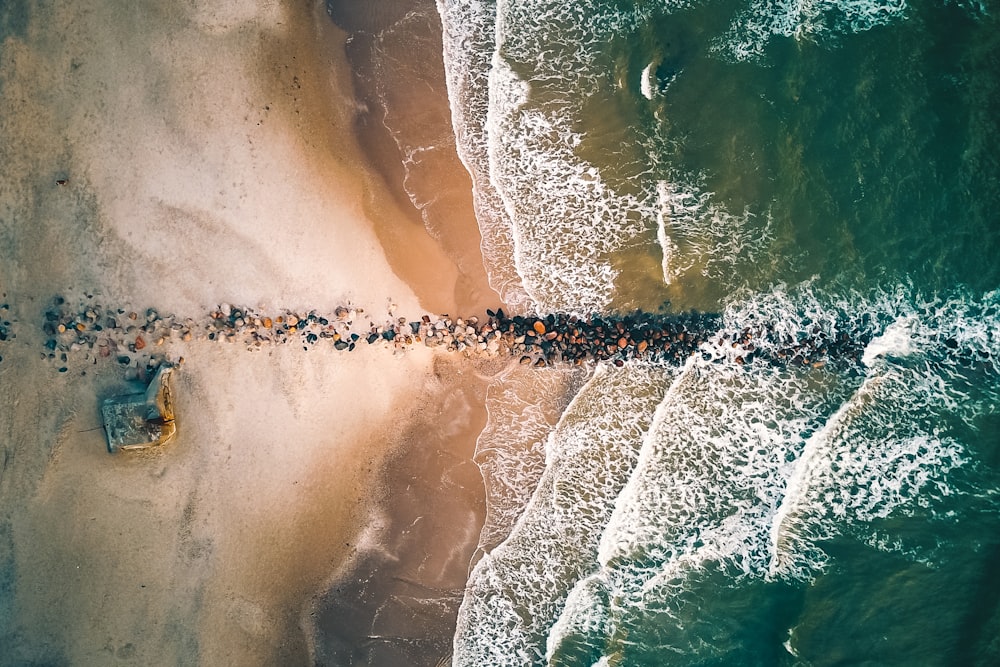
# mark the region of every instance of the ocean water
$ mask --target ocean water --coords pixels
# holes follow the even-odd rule
[[[452,117],[460,156],[471,174],[488,273],[507,303],[524,311],[579,313],[698,309],[722,313],[723,330],[681,367],[637,363],[601,366],[582,377],[507,375],[490,390],[490,424],[478,443],[492,515],[465,592],[454,642],[455,665],[1000,665],[1000,5],[962,0],[647,0],[438,0]],[[733,342],[735,332],[747,332],[758,349],[800,339],[834,339],[843,332],[865,343],[863,359],[803,364],[742,363],[746,347]]]

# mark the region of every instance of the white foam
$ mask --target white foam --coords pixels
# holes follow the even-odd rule
[[[611,300],[616,273],[607,257],[653,226],[656,217],[655,198],[618,193],[603,179],[598,168],[575,155],[583,137],[571,129],[577,101],[559,106],[550,103],[543,109],[527,105],[527,85],[502,58],[496,57],[491,74],[491,92],[489,122],[491,181],[501,197],[513,226],[515,263],[529,295],[542,311],[595,312],[604,309]]]
[[[657,239],[663,255],[662,266],[664,283],[669,284],[679,281],[688,272],[696,272],[702,277],[730,284],[736,274],[752,279],[755,267],[773,239],[770,216],[759,221],[749,210],[734,214],[715,202],[713,193],[706,190],[699,179],[692,180],[677,173],[673,181],[659,180],[656,187]]]
[[[536,487],[545,467],[545,443],[571,399],[586,380],[588,373],[585,368],[553,367],[538,369],[514,365],[491,382],[486,394],[487,423],[477,441],[475,460],[482,472],[486,488],[487,511],[479,545],[487,553],[506,538],[522,513]]]
[[[888,356],[902,357],[910,355],[916,351],[912,339],[912,334],[915,323],[915,319],[912,315],[900,318],[887,327],[883,334],[875,338],[867,345],[863,354],[862,361],[866,366],[871,367],[875,364],[877,359],[884,358]]]
[[[475,211],[482,236],[481,247],[490,284],[499,294],[503,302],[516,310],[532,311],[536,309],[525,291],[513,261],[514,254],[511,222],[507,217],[502,200],[490,181],[486,120],[489,103],[488,75],[496,42],[495,29],[496,8],[494,2],[458,2],[450,0],[436,0],[443,27],[443,59],[458,153],[472,179]]]
[[[844,35],[861,32],[902,20],[908,11],[906,0],[752,0],[733,19],[725,35],[714,43],[714,50],[721,55],[739,61],[758,61],[764,58],[767,44],[776,37],[787,37],[799,40],[811,40],[827,44]]]
[[[454,645],[455,665],[523,665],[542,660],[549,626],[555,622],[568,592],[595,559],[600,533],[611,512],[615,498],[634,467],[639,444],[670,370],[632,363],[620,368],[602,365],[570,404],[547,443],[547,467],[528,505],[507,540],[474,567],[459,614]]]
[[[643,70],[640,77],[640,93],[648,100],[652,100],[655,92],[656,67],[657,63],[655,61],[649,63]]]
[[[774,551],[769,571],[772,576],[808,576],[816,560],[825,560],[818,545],[821,541],[900,511],[924,508],[954,492],[946,481],[951,470],[963,464],[966,458],[959,443],[948,437],[937,435],[934,424],[921,424],[928,418],[935,421],[942,417],[933,387],[918,371],[888,369],[865,381],[857,394],[811,441],[790,483],[781,511],[776,513],[772,533]],[[803,563],[807,555],[813,563]]]
[[[604,645],[597,636],[588,639],[611,656],[627,649],[628,628],[649,613],[657,614],[657,624],[677,623],[675,651],[709,655],[713,649],[685,636],[682,592],[708,567],[733,579],[810,578],[825,567],[824,541],[846,533],[915,561],[930,562],[922,549],[878,536],[871,539],[873,522],[892,516],[934,515],[958,489],[951,480],[952,472],[968,459],[960,444],[939,428],[949,418],[958,416],[971,424],[997,401],[1000,384],[995,372],[978,395],[956,386],[963,376],[953,372],[962,365],[946,357],[933,364],[894,364],[892,355],[863,375],[808,368],[776,368],[765,363],[739,367],[692,358],[664,396],[643,439],[639,457],[601,537],[594,573],[577,582],[548,638],[548,655],[604,626]],[[834,330],[846,322],[876,328],[875,345],[930,358],[945,333],[959,340],[993,347],[1000,331],[995,294],[977,303],[961,298],[926,301],[904,297],[906,289],[860,296],[819,299],[810,283],[796,290],[782,288],[756,299],[754,307],[729,309],[726,323],[737,328],[757,321],[751,313],[779,322],[778,335]]]
[[[555,656],[571,642],[585,643],[592,642],[594,637],[601,638],[607,635],[610,629],[609,618],[607,611],[609,593],[607,583],[598,576],[592,576],[581,580],[571,591],[566,599],[564,607],[558,618],[551,628],[546,641],[546,661],[552,665]]]

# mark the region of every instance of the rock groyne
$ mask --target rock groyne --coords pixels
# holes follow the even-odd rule
[[[422,316],[414,319],[397,316],[391,303],[380,318],[350,304],[334,307],[330,312],[263,309],[222,303],[198,319],[161,312],[155,308],[137,309],[102,306],[92,295],[71,304],[65,297],[56,296],[44,312],[45,354],[60,372],[69,372],[71,357],[94,365],[106,360],[120,364],[130,378],[143,379],[162,364],[183,364],[184,344],[196,341],[244,346],[249,353],[279,345],[299,345],[305,350],[324,345],[349,353],[361,346],[380,346],[400,353],[419,345],[471,356],[509,357],[524,365],[581,364],[604,362],[622,365],[633,358],[679,365],[693,354],[742,365],[758,360],[776,364],[821,366],[831,361],[858,361],[874,332],[848,323],[836,330],[814,328],[794,336],[778,334],[775,327],[764,323],[740,330],[727,330],[718,314],[693,312],[670,314],[632,313],[624,315],[509,315],[501,309],[487,311],[485,317]]]

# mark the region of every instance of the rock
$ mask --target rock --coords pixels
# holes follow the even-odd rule
[[[265,328],[271,328],[273,323],[272,319],[269,317],[265,317],[261,319],[261,325]]]
[[[135,340],[135,350],[143,350],[146,346],[146,342],[141,336],[137,336]]]
[[[522,356],[519,363],[522,365],[527,365],[532,363],[531,357],[527,356]]]
[[[289,327],[294,327],[298,324],[299,320],[297,316],[289,314],[286,320]]]
[[[648,347],[648,345],[647,341],[643,340],[638,343],[638,344],[637,348],[639,353],[644,353]]]
[[[334,343],[334,348],[340,351],[350,348],[349,347],[354,344],[349,344],[341,340]]]
[[[546,328],[544,323],[540,320],[536,320],[533,325],[533,330],[539,335],[544,335],[546,332]]]
[[[223,317],[228,318],[232,312],[232,308],[229,303],[224,303],[219,305],[219,310]]]
[[[623,337],[618,339],[617,344],[617,345],[619,349],[623,349],[627,347],[628,346],[628,342],[626,338]]]

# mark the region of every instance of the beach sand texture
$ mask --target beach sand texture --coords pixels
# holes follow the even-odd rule
[[[374,347],[349,354],[290,346],[251,354],[241,347],[173,341],[169,356],[186,358],[175,382],[180,427],[176,441],[161,451],[111,457],[105,450],[98,400],[126,388],[120,368],[72,361],[61,375],[43,357],[42,313],[54,293],[195,316],[224,301],[274,308],[324,308],[351,302],[370,311],[394,304],[403,314],[476,308],[492,296],[476,263],[474,222],[452,203],[449,232],[434,238],[363,152],[355,139],[360,108],[344,52],[346,34],[327,20],[322,3],[261,2],[97,2],[77,4],[14,2],[0,6],[0,284],[16,338],[4,343],[0,372],[0,665],[307,664],[311,610],[332,576],[363,556],[363,538],[405,471],[406,447],[429,442],[428,429],[437,428],[434,462],[413,461],[429,479],[469,457],[485,418],[481,404],[486,379],[420,347],[399,355]],[[474,549],[479,524],[474,476],[463,466],[469,499],[454,510]],[[454,245],[461,224],[470,239]]]

